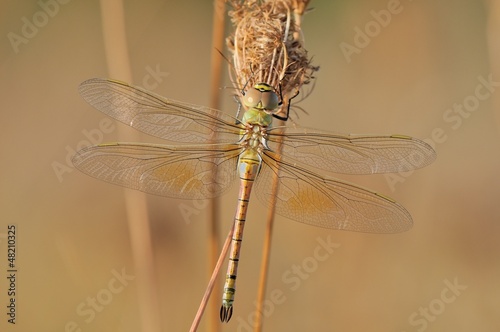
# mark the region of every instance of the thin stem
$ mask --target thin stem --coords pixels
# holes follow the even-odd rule
[[[141,323],[141,331],[161,332],[161,318],[157,293],[157,283],[155,277],[153,253],[146,198],[144,194],[133,190],[125,189],[124,194],[131,245],[132,254],[137,280],[137,294]],[[116,79],[132,82],[126,35],[124,11],[122,0],[101,0],[102,25],[104,44],[109,76]]]
[[[233,226],[229,232],[224,243],[222,250],[219,256],[208,285],[197,312],[189,332],[195,332],[197,329],[201,320],[201,318],[208,302],[208,300],[213,290],[217,276],[219,272],[223,262],[229,250],[229,249],[234,228],[234,223]]]
[[[212,108],[219,108],[220,100],[221,71],[223,58],[218,51],[222,49],[224,41],[225,5],[224,0],[214,0],[213,24],[212,31],[212,40],[210,86],[210,101],[209,106]],[[215,198],[210,201],[209,240],[209,263],[210,268],[216,264],[219,250],[219,239],[220,235],[219,224],[219,199]],[[209,331],[216,332],[219,326],[218,313],[219,302],[214,299],[210,302],[209,317]],[[216,293],[220,293],[220,286],[211,285],[215,288]],[[218,170],[214,164],[213,171],[214,175]]]
[[[274,223],[276,199],[279,188],[279,173],[273,175],[272,193],[271,196],[272,197],[267,215],[266,232],[264,241],[260,275],[256,306],[256,316],[254,328],[254,332],[258,332],[262,331],[263,321],[263,303],[264,303],[267,285],[267,278],[268,274],[270,257],[271,253],[272,233]],[[282,149],[282,136],[278,135],[279,139],[277,143],[276,152],[281,155]],[[278,121],[277,126],[283,126],[283,121]]]
[[[262,258],[261,261],[258,292],[256,306],[257,304],[256,313],[256,318],[254,328],[254,332],[258,332],[262,331],[263,319],[263,311],[262,309],[267,287],[267,279],[269,267],[271,248],[272,238],[272,234],[275,212],[274,214],[275,206],[274,203],[268,211],[265,237],[264,241]],[[273,183],[273,196],[277,191],[277,182],[276,179]]]

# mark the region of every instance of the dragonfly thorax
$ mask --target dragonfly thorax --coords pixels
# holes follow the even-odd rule
[[[262,159],[261,154],[263,149],[267,148],[266,137],[266,129],[258,125],[248,125],[245,133],[244,133],[240,143],[243,148],[239,156],[238,165],[238,171],[240,179],[251,180],[255,179],[260,170]]]
[[[247,124],[246,129],[243,133],[241,138],[240,143],[244,148],[253,150],[260,153],[264,149],[269,149],[267,145],[267,136],[266,131],[267,127],[258,125]]]
[[[250,108],[252,109],[246,110],[244,114],[241,121],[245,126],[255,126],[267,127],[271,125],[272,121],[272,115],[268,113],[263,110],[261,110],[254,108]]]

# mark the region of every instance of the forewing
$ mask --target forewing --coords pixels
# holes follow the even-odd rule
[[[236,176],[236,163],[240,148],[236,145],[209,145],[201,147],[195,146],[169,147],[169,146],[138,144],[114,143],[89,147],[78,151],[72,160],[76,168],[89,175],[108,182],[152,194],[185,199],[203,199],[215,197],[221,194],[225,191]]]
[[[280,161],[277,154],[267,151],[263,155],[263,165],[256,184],[256,192],[258,199],[270,206],[275,203],[276,213],[285,217],[310,225],[333,229],[373,233],[394,233],[406,231],[412,227],[412,220],[410,214],[400,205],[387,197],[357,186],[334,179],[323,177],[301,167]],[[274,195],[272,189],[276,175],[279,181],[278,194]]]
[[[407,136],[400,135],[380,136],[367,136],[341,135],[304,128],[277,127],[268,130],[268,141],[270,149],[278,152],[278,145],[282,141],[282,160],[290,162],[295,161],[320,169],[336,173],[353,174],[363,174],[405,172],[427,166],[435,160],[436,154],[430,145],[420,140]]]
[[[140,88],[131,86],[122,82],[105,79],[95,78],[83,82],[79,88],[80,94],[92,106],[111,117],[143,132],[163,139],[183,143],[232,143],[237,141],[240,128],[236,119],[224,113],[214,109],[185,103],[161,97]]]

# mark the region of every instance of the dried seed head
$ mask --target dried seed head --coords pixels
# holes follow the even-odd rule
[[[284,104],[298,92],[303,85],[310,83],[319,67],[313,66],[304,46],[301,31],[301,19],[310,0],[228,0],[232,8],[229,12],[234,29],[234,33],[226,39],[226,43],[233,56],[233,68],[232,79],[234,86],[243,91],[259,83],[266,83],[274,87],[277,92],[281,90]]]

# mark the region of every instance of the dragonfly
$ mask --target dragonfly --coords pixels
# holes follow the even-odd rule
[[[238,266],[245,222],[252,188],[259,200],[268,206],[273,205],[277,214],[302,223],[330,229],[375,233],[398,233],[412,228],[412,218],[405,208],[387,196],[335,178],[326,173],[366,174],[408,171],[429,165],[436,157],[435,151],[426,142],[404,135],[371,136],[367,135],[345,135],[312,129],[287,126],[272,126],[272,121],[281,104],[278,90],[265,83],[259,83],[241,93],[241,102],[245,112],[240,120],[219,110],[168,99],[116,80],[95,78],[83,82],[78,89],[87,102],[101,112],[142,132],[178,144],[174,145],[135,143],[110,143],[91,146],[78,151],[72,159],[74,167],[95,178],[148,193],[181,199],[209,199],[223,194],[238,177],[240,187],[237,202],[228,268],[224,284],[220,317],[222,322],[228,322],[232,316]],[[272,187],[273,181],[277,181],[280,189],[276,192]]]

